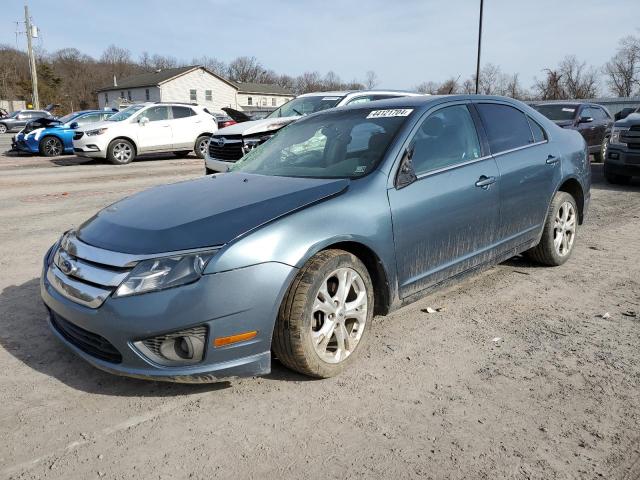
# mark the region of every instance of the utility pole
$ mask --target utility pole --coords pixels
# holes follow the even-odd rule
[[[480,62],[481,64],[481,43],[482,35],[483,13],[483,6],[484,0],[480,0],[479,28],[478,33],[477,61],[476,73],[475,86],[475,94],[479,94]]]
[[[36,110],[40,108],[38,92],[38,86],[36,66],[35,58],[33,53],[32,42],[33,33],[31,21],[29,14],[28,5],[25,3],[24,9],[25,13],[25,20],[28,52],[32,85],[32,104],[34,109]]]

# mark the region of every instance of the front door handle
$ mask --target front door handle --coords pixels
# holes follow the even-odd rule
[[[475,183],[475,187],[480,187],[484,189],[488,189],[490,185],[496,182],[496,177],[492,176],[488,176],[482,175]]]
[[[547,159],[546,160],[546,164],[551,165],[555,165],[559,160],[558,158],[552,155],[548,155]]]

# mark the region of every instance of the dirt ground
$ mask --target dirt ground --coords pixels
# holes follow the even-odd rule
[[[600,165],[594,165],[593,201],[587,224],[580,231],[572,260],[560,268],[542,268],[517,258],[375,321],[367,343],[354,367],[338,378],[319,381],[306,379],[276,364],[268,377],[197,386],[147,382],[112,376],[94,369],[67,351],[48,331],[38,289],[41,256],[61,233],[120,197],[150,186],[202,175],[203,163],[195,159],[152,159],[120,167],[69,157],[54,159],[0,156],[0,474],[0,478],[129,479],[289,478],[294,479],[409,478],[640,479],[640,183],[614,188],[603,182]],[[446,308],[440,313],[423,313],[427,306]]]

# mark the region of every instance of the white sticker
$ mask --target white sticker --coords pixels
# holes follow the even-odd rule
[[[562,111],[567,112],[575,112],[575,108],[562,108]]]
[[[367,115],[366,119],[374,118],[397,117],[405,117],[409,115],[413,112],[413,109],[388,109],[386,110],[376,110],[372,111]]]
[[[330,101],[337,100],[341,97],[324,97],[323,96],[322,101]]]

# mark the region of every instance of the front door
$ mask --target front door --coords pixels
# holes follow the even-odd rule
[[[499,221],[499,173],[494,159],[483,155],[475,125],[467,105],[456,104],[443,107],[429,114],[417,129],[411,143],[413,150],[412,162],[417,178],[414,182],[402,188],[391,188],[388,193],[392,216],[400,294],[403,299],[492,258],[492,247]]]
[[[164,151],[171,150],[173,141],[171,128],[169,120],[169,107],[160,105],[151,107],[144,111],[138,118],[138,149],[140,153],[158,151]],[[145,117],[148,121],[142,121]]]

